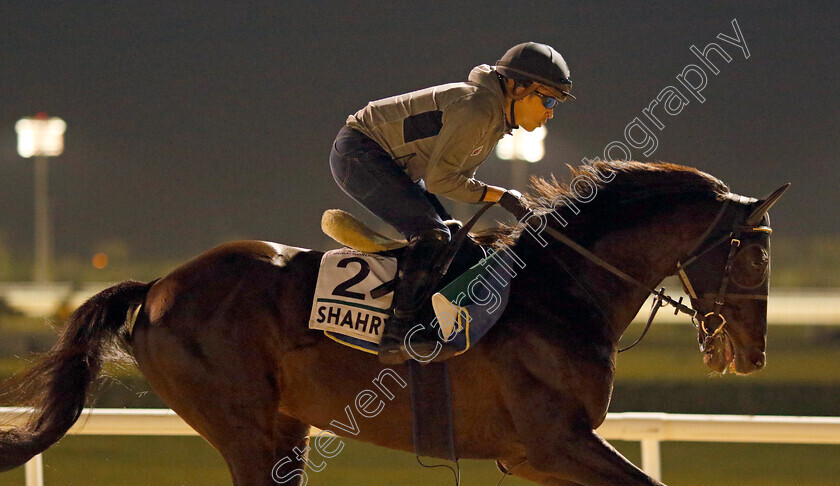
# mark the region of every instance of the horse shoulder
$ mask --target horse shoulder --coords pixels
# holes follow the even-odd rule
[[[505,376],[504,382],[509,396],[527,396],[527,401],[546,401],[567,409],[595,428],[605,419],[610,399],[615,373],[615,348],[607,341],[581,341],[560,335],[548,337],[542,333],[527,330],[522,326],[521,331],[509,336],[508,340],[499,350],[499,355],[504,363],[500,368]]]

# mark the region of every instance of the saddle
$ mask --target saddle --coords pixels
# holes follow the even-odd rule
[[[457,350],[456,355],[465,352],[493,326],[502,314],[509,294],[510,278],[516,274],[512,267],[520,263],[512,252],[489,252],[468,237],[459,248],[431,300],[431,309],[425,308],[418,316],[421,322],[429,322],[435,318],[444,335],[454,340]],[[458,461],[458,456],[455,446],[448,368],[447,363],[430,363],[422,367],[418,361],[409,360],[408,365],[413,421],[413,439],[415,455]],[[384,265],[382,257],[399,257],[408,242],[389,238],[372,230],[348,213],[335,209],[326,211],[321,219],[323,232],[349,249],[335,250],[340,262],[353,258],[370,270],[366,275],[375,275]],[[357,317],[353,325],[338,327],[346,333],[342,334],[324,330],[326,336],[345,345],[370,353],[376,353],[377,343],[349,335],[359,331],[359,321],[367,323],[368,317]],[[391,279],[370,289],[367,294],[374,299],[392,291],[397,266],[394,262]],[[459,221],[446,222],[453,234],[462,227]],[[313,305],[313,317],[318,309],[319,296],[317,289]],[[327,267],[328,251],[322,260],[321,272]],[[348,258],[348,251],[360,252]],[[322,278],[319,270],[319,287]],[[320,314],[329,317],[328,311]]]
[[[377,327],[372,334],[365,324],[371,322],[384,322],[391,297],[381,298],[393,291],[395,284],[396,262],[408,242],[389,238],[372,230],[349,213],[335,209],[326,211],[322,218],[322,232],[349,248],[325,253],[319,275],[319,281],[310,321],[310,328],[324,330],[327,337],[359,350],[375,354],[381,329]],[[489,251],[476,243],[470,238],[466,238],[453,258],[431,301],[418,315],[418,322],[429,323],[436,322],[448,340],[453,339],[459,354],[465,352],[495,324],[506,305],[511,277],[515,275],[516,257],[510,252]],[[368,300],[356,301],[353,310],[345,307],[332,296],[324,293],[337,287],[336,282],[355,282],[352,290],[355,295]],[[454,233],[462,227],[460,222],[450,221],[446,223]],[[355,262],[364,267],[364,282],[360,278],[359,269],[348,262]],[[341,277],[330,279],[329,273],[345,271]],[[391,273],[381,267],[390,265],[382,259],[391,259]],[[367,316],[366,311],[379,313]]]
[[[376,253],[396,250],[407,246],[408,242],[404,240],[396,240],[380,234],[368,227],[349,213],[338,209],[331,209],[324,212],[321,222],[322,231],[338,243],[355,250],[366,253]]]

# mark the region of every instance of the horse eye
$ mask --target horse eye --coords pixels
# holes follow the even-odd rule
[[[751,263],[752,267],[756,269],[756,270],[760,270],[764,269],[767,265],[767,260],[761,259],[763,260],[759,260],[753,261]]]

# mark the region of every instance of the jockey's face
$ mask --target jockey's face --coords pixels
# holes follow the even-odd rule
[[[516,102],[514,106],[514,111],[517,124],[521,127],[529,132],[546,123],[547,120],[553,118],[553,111],[556,107],[556,103],[552,108],[547,108],[545,104],[552,104],[547,100],[556,96],[545,87],[539,86],[535,92]],[[519,94],[527,88],[518,85],[514,90],[514,94]]]

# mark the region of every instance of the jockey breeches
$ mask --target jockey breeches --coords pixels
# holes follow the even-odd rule
[[[337,135],[330,154],[330,168],[335,181],[344,192],[375,215],[391,225],[409,240],[428,231],[443,232],[449,237],[449,231],[444,223],[444,219],[452,219],[435,195],[426,191],[423,181],[414,182],[382,147],[361,132],[345,126]]]

